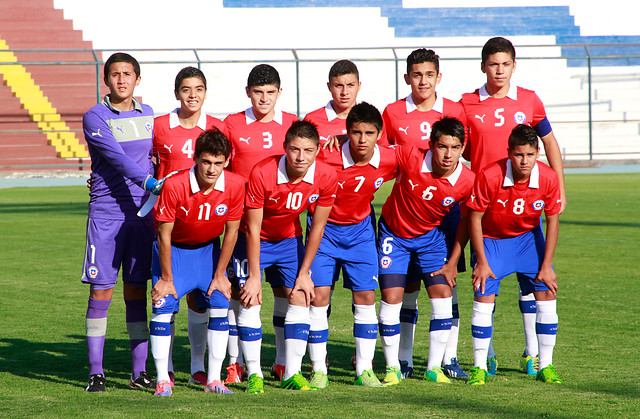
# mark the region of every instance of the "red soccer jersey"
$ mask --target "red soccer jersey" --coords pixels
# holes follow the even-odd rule
[[[330,152],[322,150],[318,158],[334,168],[337,172],[338,180],[337,195],[330,214],[328,221],[336,224],[347,225],[356,224],[364,220],[370,213],[370,203],[373,199],[375,193],[383,183],[395,177],[397,166],[396,152],[391,148],[383,146],[376,146],[372,159],[368,164],[363,166],[355,165],[350,152],[349,141],[342,145],[341,152]]]
[[[225,120],[226,133],[232,146],[231,170],[240,175],[247,181],[252,169],[257,163],[270,156],[284,154],[283,144],[287,130],[298,118],[293,114],[276,110],[273,121],[267,122],[260,122],[255,118],[252,107],[244,111],[229,115]]]
[[[317,126],[320,138],[320,143],[322,146],[330,136],[343,135],[347,135],[346,120],[338,117],[331,104],[330,100],[326,106],[311,112],[305,116],[304,120],[312,123]],[[379,141],[382,144],[388,144],[384,130]]]
[[[215,127],[224,132],[224,123],[220,120],[214,117],[202,113],[196,126],[190,129],[182,127],[179,122],[177,113],[178,109],[176,109],[170,113],[155,118],[154,123],[153,153],[157,160],[157,177],[161,178],[172,172],[188,168],[194,165],[193,157],[195,149],[195,141],[200,134],[211,127]]]
[[[337,177],[334,169],[324,163],[316,161],[309,169],[302,181],[294,184],[290,183],[286,170],[286,156],[273,156],[262,161],[255,166],[251,173],[247,188],[246,207],[250,209],[263,208],[263,217],[261,231],[261,240],[270,241],[277,241],[292,237],[300,236],[302,232],[299,215],[313,203],[325,207],[331,207],[335,198],[337,186]]]
[[[513,128],[519,124],[526,124],[533,127],[546,118],[544,106],[535,92],[513,85],[506,96],[502,98],[494,98],[489,95],[485,85],[472,93],[463,94],[460,102],[463,106],[466,117],[469,142],[467,147],[470,154],[471,168],[477,174],[488,165],[507,156],[508,138]]]
[[[543,163],[538,161],[532,172],[528,183],[514,183],[510,159],[503,159],[480,171],[473,190],[471,199],[468,204],[469,209],[484,213],[482,220],[483,236],[496,239],[514,237],[529,231],[538,226],[543,209],[547,215],[559,214],[561,207],[561,199],[558,179],[555,171]]]
[[[441,224],[443,217],[455,202],[460,202],[462,210],[472,192],[475,175],[460,162],[453,173],[447,178],[436,177],[432,170],[432,153],[426,149],[415,147],[396,147],[399,166],[399,173],[391,193],[382,209],[382,217],[395,235],[405,238],[412,238],[426,233]]]
[[[445,117],[452,117],[457,119],[466,126],[466,122],[462,106],[457,102],[438,96],[431,110],[424,112],[417,109],[411,94],[405,98],[392,103],[387,106],[383,113],[383,117],[386,134],[389,143],[406,146],[416,146],[428,149],[432,124]]]
[[[164,184],[157,205],[155,216],[157,222],[174,222],[171,238],[172,242],[190,245],[202,244],[218,237],[223,233],[226,221],[240,220],[242,216],[245,192],[245,184],[241,177],[225,170],[218,179],[212,191],[205,195],[200,191],[193,166],[190,170],[185,170],[167,179]]]

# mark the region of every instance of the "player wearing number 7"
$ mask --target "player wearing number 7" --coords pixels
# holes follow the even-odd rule
[[[550,167],[536,160],[539,154],[538,139],[535,129],[526,125],[518,125],[513,129],[508,141],[508,159],[503,159],[487,167],[479,174],[468,205],[470,209],[470,235],[477,263],[472,276],[475,293],[472,321],[474,356],[474,367],[471,371],[469,385],[485,385],[487,373],[487,355],[493,327],[492,314],[501,279],[517,272],[522,295],[533,294],[536,300],[536,328],[539,358],[539,367],[536,378],[542,382],[561,383],[552,364],[552,357],[555,344],[558,319],[556,308],[557,279],[552,266],[559,230],[559,214],[561,210],[561,195],[557,175]],[[540,220],[543,209],[546,217],[546,243],[540,227]]]

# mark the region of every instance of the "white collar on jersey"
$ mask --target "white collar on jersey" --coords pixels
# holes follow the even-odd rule
[[[514,186],[515,183],[513,177],[513,171],[511,161],[510,159],[507,159],[506,164],[506,173],[505,178],[503,183],[503,187],[509,187]],[[539,188],[539,170],[538,163],[536,162],[531,172],[529,183],[529,188],[535,188],[535,189]]]
[[[421,172],[424,173],[429,173],[433,172],[432,159],[433,154],[429,149],[426,154],[422,165]],[[451,175],[446,178],[452,186],[456,186],[455,185],[461,174],[463,169],[462,168],[463,164],[459,160],[457,167]]]
[[[350,140],[342,144],[342,154],[343,168],[346,169],[356,164],[355,163],[351,155],[350,148],[349,143],[350,145]],[[370,165],[377,169],[379,167],[381,158],[379,149],[377,143],[374,147],[374,151],[371,159],[369,162]]]
[[[406,110],[407,114],[419,109],[412,98],[412,94],[409,94],[405,100],[406,106]],[[443,113],[443,98],[436,94],[436,100],[432,108],[434,110],[438,112]]]
[[[256,121],[257,121],[257,119],[254,114],[253,109],[253,107],[248,107],[245,111],[246,124],[248,125]],[[274,110],[274,114],[273,121],[274,121],[281,125],[283,124],[283,115],[282,111],[275,108]]]
[[[509,90],[507,93],[506,97],[508,97],[513,100],[517,100],[517,86],[511,82]],[[479,97],[480,101],[483,101],[491,97],[486,88],[486,82],[479,90]]]
[[[195,171],[196,165],[193,165],[189,171],[190,175],[190,184],[191,190],[193,194],[200,192],[200,187],[198,183],[196,178]],[[215,186],[214,184],[214,189],[223,193],[225,189],[225,174],[224,169],[216,181]]]
[[[178,112],[179,108],[175,108],[169,115],[169,129],[173,129],[181,125],[180,124],[178,116]],[[196,126],[203,130],[203,131],[207,129],[207,116],[205,112],[201,112],[199,119]]]
[[[332,100],[330,100],[325,107],[325,111],[327,118],[328,121],[331,121],[337,118],[338,117],[335,111],[332,106]]]
[[[283,155],[279,161],[277,179],[277,184],[289,183],[290,181],[288,175],[286,171],[286,155]],[[314,176],[316,164],[316,161],[314,161],[303,178],[302,181],[312,184],[314,183]]]

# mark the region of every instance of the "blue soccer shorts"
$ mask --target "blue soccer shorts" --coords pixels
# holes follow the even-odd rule
[[[343,270],[344,287],[353,291],[364,291],[375,290],[378,286],[378,259],[375,232],[369,216],[359,223],[350,225],[342,225],[327,223],[321,243],[311,266],[312,278],[315,286],[331,286],[334,281],[335,274],[341,266]]]
[[[119,270],[122,265],[122,275],[124,283],[139,287],[146,287],[146,283],[151,277],[151,249],[155,234],[153,219],[124,220],[102,219],[88,218],[87,223],[86,244],[83,268],[82,282],[90,284],[92,289],[101,290],[110,289],[115,286]]]
[[[431,273],[441,268],[447,262],[447,249],[444,234],[440,229],[436,228],[422,235],[411,238],[403,238],[395,235],[389,228],[382,218],[379,224],[378,251],[379,259],[380,287],[383,289],[397,287],[405,287],[408,268],[412,257],[419,268],[419,274],[421,278],[425,278]]]
[[[483,238],[486,258],[496,278],[487,278],[484,293],[480,293],[480,288],[475,292],[475,296],[499,295],[501,279],[517,272],[517,278],[523,295],[536,291],[546,291],[550,289],[542,282],[534,282],[544,259],[545,245],[545,239],[541,229],[537,227],[530,231],[515,237],[500,239]],[[475,254],[471,261],[475,265]]]
[[[260,258],[260,267],[264,272],[264,277],[270,284],[273,288],[285,286],[290,288],[294,287],[300,266],[304,257],[305,249],[302,241],[302,237],[299,236],[272,242],[268,241],[261,241]],[[242,288],[246,282],[249,273],[246,246],[246,235],[240,231],[232,257],[234,273],[232,281],[232,285],[237,288]]]
[[[168,295],[153,306],[153,313],[162,314],[178,312],[179,306],[179,300],[185,295],[193,290],[198,290],[198,306],[204,308],[228,308],[229,302],[225,296],[218,290],[214,291],[210,297],[206,297],[220,254],[220,242],[218,238],[211,242],[200,246],[184,246],[172,243],[171,250],[171,259],[173,282],[178,298]],[[161,272],[157,242],[153,246],[152,281],[154,285],[161,279]]]

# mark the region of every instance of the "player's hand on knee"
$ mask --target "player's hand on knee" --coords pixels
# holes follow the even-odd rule
[[[257,305],[262,304],[262,285],[260,280],[254,280],[253,278],[249,277],[244,285],[240,291],[240,301],[243,306],[247,308]]]
[[[311,302],[315,297],[315,286],[311,278],[308,273],[301,273],[296,280],[295,285],[290,294],[289,299],[291,300],[299,291],[304,293],[305,301],[306,306],[310,306]]]
[[[474,291],[478,291],[480,288],[480,293],[484,294],[485,291],[486,279],[490,277],[495,279],[496,278],[489,265],[477,264],[473,271],[472,276],[472,282],[474,289]]]
[[[458,273],[457,266],[453,265],[453,267],[450,263],[446,263],[443,267],[436,271],[430,274],[431,277],[434,277],[438,275],[443,275],[451,288],[455,287],[456,283],[456,278]]]
[[[549,289],[555,296],[558,288],[557,283],[557,276],[551,267],[546,267],[543,265],[540,270],[534,282],[543,282]]]
[[[152,301],[154,305],[161,299],[169,295],[173,295],[177,300],[177,293],[174,285],[172,281],[161,279],[153,286],[151,293]]]
[[[214,276],[206,294],[209,298],[215,290],[219,291],[228,299],[226,300],[230,300],[231,294],[231,284],[224,274],[222,277]]]

